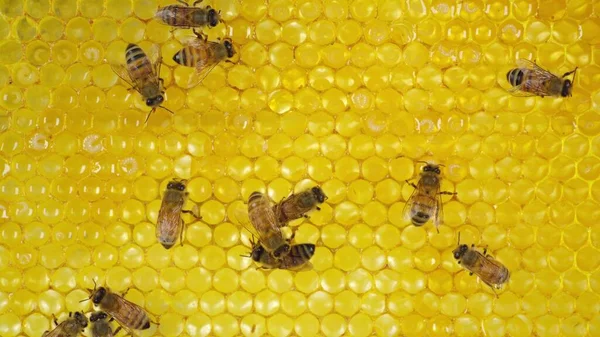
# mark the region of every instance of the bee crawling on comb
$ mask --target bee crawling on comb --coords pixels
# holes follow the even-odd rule
[[[443,221],[443,204],[441,198],[442,195],[455,195],[455,192],[440,191],[441,181],[441,174],[440,165],[424,162],[425,164],[420,175],[421,176],[416,186],[408,180],[406,182],[415,189],[407,201],[403,211],[405,219],[410,220],[414,226],[422,226],[431,219],[439,233],[439,227]]]

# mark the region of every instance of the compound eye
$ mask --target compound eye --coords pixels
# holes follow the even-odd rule
[[[435,170],[435,173],[440,174],[440,171],[437,167]]]

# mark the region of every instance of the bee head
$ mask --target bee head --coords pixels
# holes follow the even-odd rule
[[[145,104],[150,107],[155,107],[159,106],[164,102],[164,98],[162,95],[158,95],[158,96],[150,98],[147,98]]]
[[[260,261],[260,257],[264,254],[264,249],[261,244],[255,244],[257,245],[253,245],[250,258],[251,257],[253,261],[258,262]]]
[[[180,191],[184,191],[186,187],[185,182],[186,181],[180,181],[172,180],[174,181],[170,181],[167,186],[167,189],[174,189]]]
[[[224,39],[223,45],[224,45],[227,51],[228,58],[230,58],[234,56],[236,52],[235,51],[232,41],[229,39]]]
[[[212,8],[208,10],[208,17],[209,25],[210,27],[214,27],[219,24],[220,18],[219,13],[214,9],[212,9]]]
[[[561,93],[561,96],[564,97],[572,96],[572,84],[571,80],[568,80],[568,79],[564,81]]]
[[[79,312],[75,312],[74,316],[75,320],[80,326],[85,327],[88,325],[88,321],[86,316],[83,313]]]
[[[458,260],[459,259],[467,252],[469,248],[468,247],[466,244],[461,244],[463,245],[459,245],[454,251],[453,249],[453,254],[454,258]]]
[[[102,300],[105,296],[107,292],[106,288],[102,287],[99,288],[93,292],[92,297],[92,302],[96,305],[98,305]]]
[[[97,321],[106,319],[108,316],[107,314],[101,311],[99,312],[95,312],[90,315],[90,322],[95,322]]]
[[[320,202],[318,203],[323,203],[327,198],[323,191],[320,187],[317,186],[312,188],[312,192],[317,200]]]
[[[432,172],[436,174],[440,174],[441,172],[439,168],[439,166],[433,164],[429,164],[429,163],[424,167],[423,168],[423,172]]]

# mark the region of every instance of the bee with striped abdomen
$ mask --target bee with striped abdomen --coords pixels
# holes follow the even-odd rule
[[[186,188],[187,180],[182,180],[172,179],[167,185],[162,201],[157,220],[156,233],[157,240],[167,249],[171,248],[179,237],[183,246],[183,236],[184,222],[181,216],[182,213],[189,213],[198,219],[202,217],[196,216],[191,210],[182,210],[188,195]]]
[[[206,36],[195,32],[198,38],[194,39],[187,43],[185,47],[180,50],[173,56],[173,60],[177,63],[183,66],[192,67],[196,68],[196,77],[190,78],[189,87],[201,82],[210,72],[216,65],[222,61],[230,61],[228,59],[234,56],[236,53],[231,39],[226,38],[218,42],[208,42]]]
[[[195,1],[191,7],[184,0],[177,0],[183,5],[170,5],[160,8],[154,17],[161,22],[174,27],[187,28],[201,28],[207,26],[210,28],[217,26],[222,20],[220,16],[220,12],[213,9],[209,6],[203,7],[196,7],[203,0]]]
[[[269,253],[273,254],[273,258],[279,258],[290,250],[290,242],[293,238],[293,234],[290,239],[286,239],[281,231],[281,225],[279,224],[272,207],[269,197],[259,192],[253,192],[248,199],[248,215],[250,222],[258,234],[259,242]]]
[[[95,288],[93,289],[88,289],[91,298],[94,305],[98,306],[101,310],[113,317],[120,325],[127,329],[142,330],[148,329],[150,326],[150,319],[145,311],[138,305],[127,300],[122,296],[116,294],[110,291],[108,288],[103,287]]]
[[[306,213],[314,209],[321,210],[317,205],[322,203],[328,198],[320,187],[316,186],[308,190],[290,196],[277,205],[273,206],[273,210],[278,218],[279,223],[284,224],[288,223],[288,222],[302,217],[306,217]]]
[[[125,54],[125,65],[117,64],[111,64],[113,71],[126,82],[132,86],[132,88],[139,92],[144,99],[147,106],[152,108],[146,119],[146,123],[150,114],[160,107],[172,113],[172,111],[162,106],[165,99],[164,95],[163,80],[160,76],[160,68],[162,59],[156,46],[152,48],[150,57],[136,44],[131,43],[126,47]],[[152,59],[156,60],[153,63]]]
[[[122,329],[119,327],[113,331],[109,323],[114,319],[108,319],[109,316],[105,313],[101,311],[95,312],[90,315],[91,329],[92,337],[112,337],[116,335]]]
[[[49,331],[45,331],[42,335],[42,337],[76,337],[87,327],[88,323],[87,317],[83,313],[79,312],[69,313],[69,318],[68,318],[59,324],[55,316],[54,318],[54,322],[57,326],[53,330]]]
[[[509,92],[518,96],[539,96],[543,97],[547,96],[566,97],[571,96],[577,68],[562,75],[561,78],[541,68],[533,62],[525,59],[518,59],[517,64],[518,68],[514,68],[507,72],[507,79],[511,86]],[[574,73],[573,80],[564,78]]]
[[[453,195],[457,193],[440,191],[441,181],[441,172],[438,165],[430,163],[424,162],[426,165],[423,167],[421,175],[417,185],[407,180],[406,182],[415,189],[407,201],[403,211],[405,219],[410,219],[413,225],[418,226],[423,225],[433,218],[433,222],[439,233],[439,226],[443,221],[443,205],[441,199],[442,194]]]
[[[465,244],[460,245],[460,232],[458,238],[458,247],[453,252],[453,256],[458,262],[460,264],[472,274],[476,274],[480,279],[494,290],[495,289],[500,289],[502,285],[509,281],[510,277],[510,273],[507,268],[491,256],[487,254],[487,248],[483,250],[483,254],[476,250],[472,244],[470,248]]]

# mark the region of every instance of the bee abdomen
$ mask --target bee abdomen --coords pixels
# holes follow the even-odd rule
[[[419,211],[418,211],[412,216],[411,220],[413,225],[417,226],[421,226],[425,224],[429,219],[430,218],[429,214]]]
[[[314,254],[315,250],[315,245],[313,244],[300,244],[292,246],[292,249],[291,254],[292,254],[297,257],[301,257],[306,259],[310,259]]]
[[[134,329],[143,330],[148,329],[150,326],[150,321],[148,317],[145,312],[140,312],[138,317],[136,318],[138,319],[131,323],[134,323],[133,326]]]
[[[161,9],[159,17],[162,21],[169,25],[173,26],[177,26],[177,21],[179,8],[180,7],[171,5],[165,7]]]
[[[521,85],[522,81],[523,83],[524,72],[522,69],[517,68],[510,70],[507,74],[507,79],[509,83],[513,86],[516,86]]]

